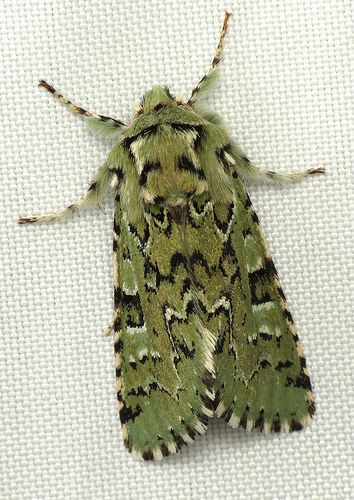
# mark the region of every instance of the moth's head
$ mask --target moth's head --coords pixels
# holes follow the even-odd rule
[[[172,96],[169,90],[166,86],[155,86],[145,93],[143,97],[136,110],[137,114],[148,113],[146,112],[156,111],[163,107],[170,106],[174,106],[178,103],[176,99]]]

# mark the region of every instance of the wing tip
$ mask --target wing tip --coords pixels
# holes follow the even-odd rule
[[[208,419],[215,416],[215,393],[213,387],[215,376],[214,372],[207,367],[205,367],[202,379],[204,390],[200,395],[200,405],[198,410],[193,409],[193,414],[195,418],[193,423],[187,423],[182,420],[183,427],[185,432],[178,433],[171,427],[169,431],[171,435],[171,439],[155,447],[143,449],[139,449],[134,445],[126,423],[122,423],[122,430],[124,445],[133,456],[137,459],[147,461],[160,461],[169,455],[178,454],[183,446],[193,443],[198,435],[202,435],[206,432],[208,425]]]
[[[181,434],[176,433],[172,427],[170,430],[171,440],[153,448],[149,448],[142,450],[135,447],[132,442],[131,438],[128,434],[127,428],[123,429],[124,441],[124,445],[128,450],[136,459],[146,461],[160,461],[170,455],[178,454],[182,447],[183,446],[193,443],[196,437],[205,433],[207,429],[209,413],[202,408],[201,412],[196,413],[196,421],[192,424],[185,424],[185,433]]]

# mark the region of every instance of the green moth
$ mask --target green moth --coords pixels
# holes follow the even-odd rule
[[[125,446],[136,456],[145,460],[160,459],[176,451],[205,431],[210,417],[224,418],[231,427],[258,428],[264,432],[295,431],[309,424],[315,408],[311,385],[301,345],[266,242],[242,179],[255,175],[277,181],[295,180],[304,176],[324,172],[323,167],[303,172],[283,175],[261,170],[249,161],[230,137],[217,114],[205,108],[201,99],[214,83],[230,15],[226,13],[217,50],[209,70],[194,89],[186,102],[175,98],[166,87],[157,86],[146,92],[129,125],[113,118],[91,113],[75,105],[44,81],[39,83],[74,112],[83,115],[92,127],[115,138],[115,144],[105,163],[97,172],[88,190],[76,203],[57,213],[18,219],[21,224],[65,219],[89,204],[98,204],[109,185],[115,193],[114,233],[113,241],[115,314],[104,333],[114,330],[117,396]]]

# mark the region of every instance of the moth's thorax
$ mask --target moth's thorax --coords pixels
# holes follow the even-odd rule
[[[123,149],[129,156],[132,175],[127,171],[127,178],[123,188],[126,195],[122,196],[132,219],[142,216],[142,206],[134,212],[136,203],[134,200],[139,200],[149,204],[161,204],[167,207],[185,205],[189,200],[206,192],[217,202],[229,202],[232,198],[232,178],[229,165],[223,155],[231,146],[229,137],[216,114],[172,98],[163,87],[158,87],[145,94],[140,109],[129,126],[123,134],[117,147]],[[113,154],[113,162],[116,162]]]
[[[142,198],[147,203],[161,203],[171,206],[181,205],[195,195],[201,194],[207,190],[207,183],[195,146],[198,135],[197,130],[192,127],[188,128],[188,123],[183,129],[183,124],[161,123],[156,125],[153,130],[134,141],[130,146],[135,159],[135,163],[139,177]]]

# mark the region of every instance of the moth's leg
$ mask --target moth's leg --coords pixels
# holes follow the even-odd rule
[[[124,126],[125,124],[119,120],[106,116],[90,112],[81,107],[76,105],[57,91],[53,87],[43,80],[40,80],[38,85],[44,88],[63,104],[67,107],[68,110],[76,114],[79,114],[85,117],[90,125],[94,126],[105,127],[110,130],[116,130]]]
[[[85,194],[77,201],[73,204],[70,205],[63,210],[56,213],[52,213],[36,216],[20,217],[18,221],[20,224],[44,222],[49,222],[68,218],[83,208],[92,205],[98,205],[102,198],[105,191],[116,175],[115,170],[110,168],[106,165],[103,165],[97,172]]]
[[[226,147],[222,152],[224,159],[230,166],[230,163],[240,175],[249,179],[266,179],[277,183],[297,181],[301,178],[316,174],[322,174],[326,172],[324,167],[311,168],[304,171],[280,174],[270,170],[265,170],[255,165],[240,151],[236,145],[231,148]]]
[[[117,308],[114,313],[114,315],[111,321],[103,330],[103,336],[109,336],[112,331],[114,328],[115,323],[120,316],[120,310],[121,309]]]
[[[232,14],[228,12],[225,12],[224,20],[217,48],[209,70],[202,78],[197,85],[192,91],[191,96],[188,101],[188,104],[193,104],[199,96],[207,90],[214,76],[216,75],[215,70],[221,59],[224,44],[224,40],[227,32],[228,24],[229,19]]]
[[[275,183],[292,182],[299,180],[301,178],[316,174],[322,174],[326,172],[324,167],[311,168],[303,171],[298,172],[284,173],[279,173],[269,170],[265,170],[258,167],[252,164],[248,159],[244,159],[243,164],[236,164],[236,170],[238,170],[241,175],[243,174],[247,177],[251,179],[259,180],[266,179],[275,182]]]

